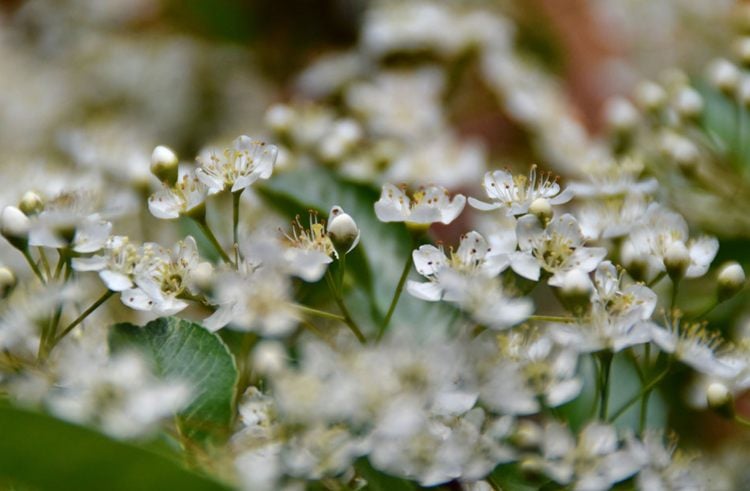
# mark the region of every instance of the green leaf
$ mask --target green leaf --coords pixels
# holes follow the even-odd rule
[[[498,487],[504,491],[537,491],[550,480],[543,478],[543,481],[530,482],[523,475],[517,462],[509,464],[503,464],[497,467],[487,478],[495,487]]]
[[[101,490],[114,491],[178,489],[182,491],[198,491],[223,490],[227,488],[204,477],[191,473],[175,462],[154,453],[132,445],[112,440],[94,431],[55,419],[46,415],[7,406],[0,405],[0,488],[5,489],[6,484],[16,486],[21,489],[58,490]]]
[[[192,393],[192,402],[177,415],[181,433],[192,440],[220,443],[228,436],[234,415],[234,399],[238,373],[234,358],[220,337],[195,323],[173,317],[156,319],[143,327],[125,323],[114,325],[109,338],[110,347],[113,351],[124,350],[136,350],[151,360],[157,375],[167,380],[179,380],[187,383]]]
[[[381,472],[375,469],[366,458],[361,458],[355,464],[356,473],[367,481],[367,486],[364,488],[369,491],[413,491],[420,488],[413,483],[404,479],[391,476]]]
[[[347,258],[347,268],[361,288],[362,292],[352,292],[350,310],[366,316],[375,325],[382,321],[389,306],[405,262],[410,256],[413,249],[412,238],[402,223],[380,223],[374,212],[374,204],[379,197],[379,192],[369,186],[345,181],[321,166],[309,169],[290,171],[276,176],[259,189],[262,195],[270,204],[290,216],[303,213],[306,209],[315,209],[326,215],[333,205],[339,205],[355,219],[361,232],[361,243]],[[444,305],[422,301],[414,298],[404,291],[391,322],[392,327],[399,324],[434,331],[443,331],[451,322],[451,310]],[[357,318],[360,323],[365,319]]]

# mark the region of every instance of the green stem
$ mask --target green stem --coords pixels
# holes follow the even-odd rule
[[[411,269],[412,261],[412,253],[408,254],[408,255],[398,283],[385,318],[377,335],[377,340],[381,339],[385,333],[389,325],[390,321],[398,303],[404,287],[407,278]]]
[[[304,305],[296,304],[294,305],[299,311],[315,316],[335,320],[345,322],[346,319],[342,316],[328,312],[309,307]]]
[[[37,249],[39,256],[45,271],[47,277],[50,277],[51,272],[50,267],[46,254],[43,247],[39,246]]]
[[[608,421],[612,422],[619,418],[626,410],[640,399],[647,393],[653,390],[669,372],[671,365],[671,359],[666,368],[646,385],[636,394],[629,399],[616,411],[612,415]]]
[[[21,251],[31,268],[35,275],[43,283],[41,284],[46,284],[46,281],[43,275],[30,253],[28,247],[24,248]]]
[[[115,292],[111,290],[107,290],[106,292],[72,322],[62,330],[59,336],[55,339],[50,348],[50,350],[73,329],[77,326],[99,307],[115,294]]]
[[[360,328],[353,319],[340,294],[337,290],[336,286],[330,271],[326,271],[326,280],[331,291],[334,297],[334,299],[339,309],[343,315],[343,320],[357,338],[361,344],[366,344],[366,339]]]
[[[647,283],[647,286],[650,288],[657,284],[666,274],[665,272],[660,272],[654,279]]]
[[[240,199],[241,195],[244,190],[244,189],[238,191],[232,192],[233,218],[233,243],[238,245],[238,231],[239,215]]]
[[[676,304],[678,292],[679,282],[678,278],[673,280],[672,288],[670,306],[670,311],[674,311]]]
[[[224,262],[228,264],[233,264],[230,258],[224,250],[216,237],[213,232],[208,225],[205,219],[194,219],[203,232],[207,239],[209,240],[216,251],[220,256]]]
[[[647,423],[648,407],[648,403],[651,391],[647,391],[649,392],[644,393],[641,401],[639,423],[639,433],[643,433],[646,428]]]
[[[734,420],[738,423],[746,427],[750,428],[750,420],[748,420],[737,414],[734,415]]]
[[[608,407],[610,387],[610,381],[611,367],[613,356],[610,352],[605,352],[600,355],[601,365],[601,382],[602,386],[600,396],[599,417],[601,421],[606,421],[608,416]]]

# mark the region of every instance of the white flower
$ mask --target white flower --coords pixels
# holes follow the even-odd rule
[[[675,442],[665,442],[665,437],[658,431],[646,431],[641,440],[636,439],[633,435],[626,435],[626,446],[631,457],[641,468],[636,478],[636,483],[639,491],[664,490],[674,490],[697,491],[708,489],[708,483],[703,479],[700,467],[696,467],[694,459],[688,457],[677,450]]]
[[[422,283],[413,281],[408,282],[407,289],[411,294],[418,298],[429,301],[437,301],[443,299],[449,301],[457,300],[451,295],[446,295],[444,285],[441,285],[441,276],[448,270],[452,270],[466,277],[471,281],[474,277],[481,275],[488,277],[495,277],[507,267],[509,262],[506,254],[495,254],[484,237],[477,232],[473,231],[463,235],[456,251],[451,248],[447,256],[442,246],[422,245],[412,253],[413,261],[417,272],[431,281]]]
[[[653,280],[660,272],[666,272],[665,262],[669,252],[684,249],[686,253],[686,260],[684,276],[690,278],[702,276],[706,273],[718,250],[718,241],[712,237],[702,237],[695,239],[689,239],[688,228],[687,224],[682,216],[666,209],[658,204],[651,204],[647,210],[639,226],[633,229],[631,233],[623,243],[621,252],[623,263],[629,271],[645,281]]]
[[[29,219],[21,210],[14,206],[6,206],[2,211],[0,218],[0,233],[9,240],[20,240],[25,243],[28,239],[31,223]]]
[[[46,203],[44,210],[33,218],[29,239],[29,245],[57,248],[70,247],[76,252],[83,253],[96,252],[104,246],[111,232],[112,224],[108,221],[103,219],[100,214],[94,211],[94,197],[88,193],[82,192],[71,192],[62,194]]]
[[[123,290],[121,294],[121,299],[124,304],[135,310],[150,311],[163,315],[172,315],[184,309],[188,304],[183,298],[194,294],[193,272],[200,268],[206,267],[207,263],[202,263],[198,254],[196,242],[192,237],[188,236],[185,240],[177,243],[172,251],[168,251],[156,244],[144,244],[141,250],[139,261],[133,272],[135,287]]]
[[[104,254],[90,257],[81,257],[72,259],[72,267],[78,271],[96,271],[109,290],[118,292],[129,289],[134,286],[133,280],[136,267],[140,260],[140,250],[125,236],[112,236],[107,242],[104,250]]]
[[[644,285],[636,284],[621,287],[622,276],[608,260],[598,266],[595,274],[594,289],[589,316],[578,324],[556,324],[550,327],[550,335],[559,342],[571,347],[581,353],[587,353],[607,349],[617,352],[634,345],[651,342],[651,323],[646,321],[651,317],[657,302],[657,295]]]
[[[724,358],[718,354],[724,345],[720,333],[710,331],[703,325],[699,323],[683,323],[678,319],[674,319],[667,328],[655,324],[651,325],[651,336],[653,341],[661,350],[674,356],[677,360],[681,361],[701,373],[723,379],[730,379],[738,376],[744,365],[735,362],[731,357]]]
[[[542,174],[538,181],[535,164],[531,169],[528,177],[521,175],[514,176],[507,170],[498,170],[486,173],[483,182],[483,186],[487,195],[493,202],[488,203],[469,197],[469,204],[473,207],[480,210],[488,210],[503,209],[507,215],[521,215],[527,213],[531,203],[540,198],[547,199],[551,205],[558,205],[568,202],[574,195],[567,189],[562,192],[556,179],[550,179],[550,174]]]
[[[260,141],[254,141],[250,137],[243,135],[234,140],[232,148],[225,149],[222,156],[210,151],[206,154],[198,157],[199,166],[195,173],[197,178],[208,187],[209,194],[214,194],[228,189],[232,192],[238,192],[251,185],[259,179],[267,179],[271,176],[278,151],[276,146]]]
[[[633,475],[640,469],[639,465],[626,449],[619,448],[619,443],[614,427],[601,423],[591,423],[582,429],[577,442],[568,429],[558,423],[549,423],[545,426],[542,438],[542,454],[538,460],[532,460],[533,465],[538,465],[543,472],[557,483],[565,485],[572,484],[572,489],[580,491],[604,491],[610,489],[612,485]]]
[[[380,198],[375,204],[375,211],[379,220],[383,222],[403,222],[426,225],[438,222],[448,224],[457,218],[465,206],[466,198],[462,195],[458,194],[451,199],[446,189],[439,186],[431,186],[421,189],[410,196],[403,190],[391,184],[384,184]]]
[[[288,277],[268,267],[260,267],[250,271],[231,272],[220,275],[215,282],[215,301],[219,306],[212,316],[205,319],[204,324],[207,329],[215,331],[227,325],[238,330],[256,332],[263,336],[278,337],[289,334],[297,325],[298,315],[291,302],[291,285]]]
[[[179,380],[159,381],[155,379],[145,361],[137,354],[130,352],[118,354],[109,359],[102,360],[95,353],[87,353],[85,349],[65,349],[60,365],[60,375],[55,388],[48,396],[47,403],[55,414],[69,420],[96,424],[106,433],[119,438],[131,438],[141,436],[155,430],[159,422],[169,417],[190,402],[190,389]]]
[[[148,198],[149,211],[157,218],[166,219],[174,219],[182,215],[202,217],[205,212],[205,200],[208,193],[208,188],[196,175],[195,171],[191,167],[180,165],[177,182],[171,187],[166,183],[162,184],[163,188]]]
[[[284,258],[291,273],[309,282],[314,282],[320,280],[326,270],[328,264],[330,264],[337,253],[325,229],[324,224],[318,222],[316,213],[310,212],[309,228],[305,229],[301,224],[298,216],[293,222],[291,234],[285,234],[285,243]]]
[[[606,249],[599,247],[585,247],[583,235],[576,219],[572,215],[566,214],[552,220],[545,229],[535,216],[527,215],[520,218],[517,223],[516,233],[520,251],[510,255],[510,267],[519,275],[535,281],[539,280],[541,268],[552,274],[548,282],[551,286],[561,286],[565,274],[574,269],[587,273],[595,269],[607,253]]]

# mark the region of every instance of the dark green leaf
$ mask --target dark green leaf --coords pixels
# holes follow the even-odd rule
[[[233,403],[238,374],[234,358],[221,339],[198,324],[172,317],[156,319],[143,327],[125,323],[114,325],[109,340],[112,351],[132,349],[144,354],[152,361],[157,375],[167,380],[179,380],[188,384],[192,392],[192,402],[178,416],[178,422],[184,435],[194,440],[208,440],[220,441],[228,436],[234,413]]]
[[[413,491],[420,488],[413,483],[407,480],[391,476],[374,469],[366,458],[361,458],[355,465],[356,473],[367,481],[367,485],[365,489],[369,491]]]
[[[22,489],[57,490],[77,490],[138,491],[178,489],[182,491],[222,490],[226,488],[201,476],[195,475],[169,459],[132,445],[112,440],[94,431],[67,423],[42,414],[0,405],[0,488],[9,483]]]

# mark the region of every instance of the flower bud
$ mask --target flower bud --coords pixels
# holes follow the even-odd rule
[[[713,86],[728,96],[732,96],[736,90],[740,77],[740,73],[737,67],[732,63],[725,59],[718,59],[713,61],[709,67],[709,72],[708,76]]]
[[[35,215],[43,211],[44,207],[44,203],[41,197],[36,193],[32,191],[27,191],[22,197],[19,203],[19,208],[24,214],[29,215]]]
[[[553,216],[553,211],[552,206],[548,199],[540,197],[536,199],[530,204],[528,212],[534,215],[545,225]]]
[[[289,131],[293,125],[295,118],[295,113],[293,109],[284,104],[275,104],[268,109],[265,115],[265,124],[277,133],[284,133]]]
[[[16,278],[12,271],[8,268],[3,266],[4,267],[0,267],[0,298],[6,297],[9,292],[15,287],[16,283]]]
[[[638,103],[644,110],[652,112],[657,111],[663,107],[666,102],[667,96],[665,90],[659,85],[650,81],[644,81],[637,86],[635,96]]]
[[[717,281],[718,285],[718,296],[720,301],[723,301],[737,294],[744,286],[746,278],[743,268],[738,262],[730,261],[721,266],[719,272]]]
[[[690,264],[690,257],[688,249],[682,241],[673,241],[667,248],[664,258],[664,265],[669,276],[674,280],[679,280],[684,276]]]
[[[28,237],[30,229],[30,220],[21,210],[13,206],[6,206],[3,210],[0,216],[0,231],[5,238],[15,247],[22,250],[26,248],[28,243]]]
[[[738,59],[742,65],[746,67],[750,66],[750,36],[741,36],[735,43],[734,49]]]
[[[627,241],[621,246],[620,255],[622,264],[627,270],[631,277],[637,281],[649,281],[649,266],[647,258],[635,248],[631,242]]]
[[[284,347],[279,341],[262,341],[254,348],[252,357],[253,369],[258,373],[262,375],[267,375],[280,372],[286,365],[288,356]]]
[[[159,180],[172,186],[176,183],[178,176],[178,158],[174,151],[168,147],[160,145],[154,148],[151,158],[151,164],[150,168],[153,175],[155,175]]]
[[[586,273],[578,269],[573,269],[564,275],[561,286],[558,292],[561,303],[570,311],[575,314],[580,314],[586,311],[590,303],[591,295],[593,291],[593,286],[589,277]]]
[[[344,212],[340,206],[333,206],[330,212],[327,228],[327,232],[339,255],[348,253],[358,244],[360,237],[360,232],[356,223],[351,216]]]
[[[616,97],[608,101],[605,107],[605,119],[608,126],[614,131],[621,133],[630,133],[638,122],[639,116],[638,112],[631,102],[624,98],[620,97]]]
[[[723,416],[729,418],[733,417],[734,413],[734,400],[733,395],[729,390],[726,385],[720,382],[713,382],[707,388],[706,395],[708,406]]]
[[[683,87],[677,94],[675,103],[676,109],[682,118],[689,120],[694,120],[700,116],[704,107],[703,99],[699,93],[694,89],[690,87]]]

